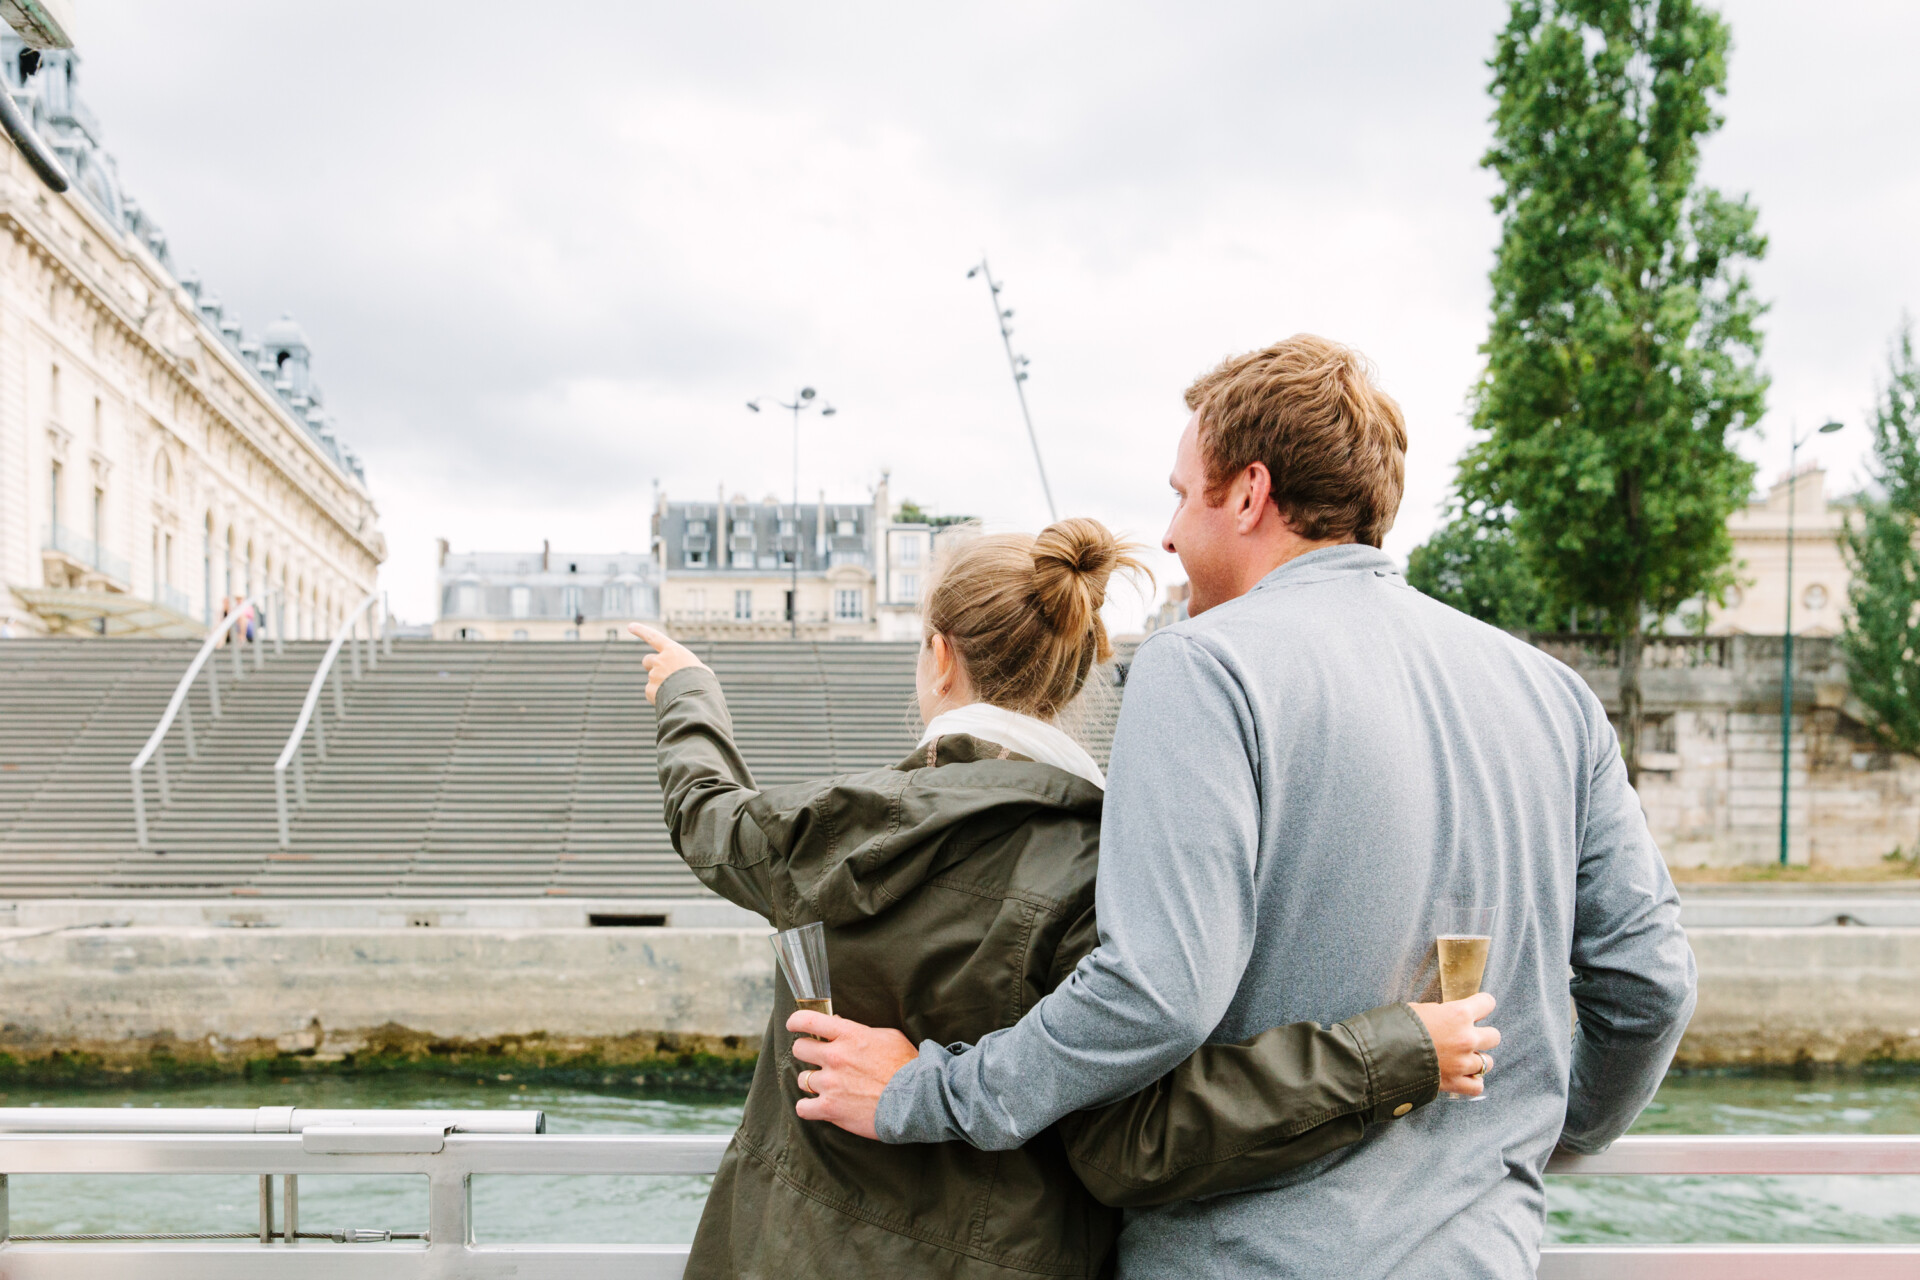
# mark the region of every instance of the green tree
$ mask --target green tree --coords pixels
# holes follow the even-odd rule
[[[1521,557],[1507,519],[1458,510],[1449,521],[1409,555],[1407,579],[1413,587],[1469,615],[1508,631],[1551,631],[1565,622]]]
[[[1860,497],[1860,522],[1849,525],[1842,541],[1852,574],[1849,617],[1845,620],[1842,638],[1852,689],[1871,714],[1874,728],[1887,747],[1920,754],[1920,551],[1915,550],[1920,528],[1920,366],[1916,365],[1911,324],[1904,325],[1890,361],[1890,377],[1873,419],[1873,477],[1879,492]]]
[[[1732,581],[1727,516],[1747,499],[1754,469],[1733,447],[1737,433],[1754,427],[1763,412],[1766,380],[1759,369],[1761,303],[1753,297],[1745,266],[1766,250],[1751,204],[1698,183],[1699,145],[1722,124],[1713,104],[1724,94],[1729,28],[1717,13],[1692,0],[1515,0],[1491,61],[1495,140],[1483,161],[1503,182],[1493,201],[1503,232],[1491,278],[1493,303],[1485,371],[1472,401],[1474,425],[1483,434],[1463,460],[1458,492],[1465,506],[1508,512],[1520,558],[1554,600],[1609,621],[1621,655],[1622,751],[1636,782],[1641,715],[1639,666],[1646,620],[1670,615],[1692,597],[1717,595]]]

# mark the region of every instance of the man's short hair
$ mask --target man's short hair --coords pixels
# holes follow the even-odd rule
[[[1223,490],[1252,463],[1264,463],[1272,477],[1272,499],[1295,532],[1305,539],[1351,541],[1379,547],[1394,521],[1402,497],[1407,437],[1400,406],[1373,383],[1371,366],[1358,351],[1314,335],[1300,334],[1261,350],[1230,358],[1194,382],[1186,391],[1186,405],[1199,414],[1198,441],[1206,472],[1208,502],[1218,504]]]

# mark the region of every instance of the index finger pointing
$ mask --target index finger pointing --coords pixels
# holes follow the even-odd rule
[[[644,641],[658,650],[663,650],[674,643],[666,634],[642,622],[633,622],[628,625],[629,633]]]

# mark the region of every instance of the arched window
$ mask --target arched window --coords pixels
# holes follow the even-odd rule
[[[156,455],[153,476],[153,485],[156,496],[172,499],[174,495],[174,470],[168,453],[163,447]]]

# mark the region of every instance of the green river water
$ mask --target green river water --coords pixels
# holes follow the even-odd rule
[[[1920,1178],[1862,1176],[1738,1178],[1553,1178],[1549,1185],[1549,1240],[1565,1242],[1887,1242],[1920,1240]],[[538,1108],[547,1112],[550,1132],[728,1133],[740,1117],[738,1095],[618,1093],[507,1084],[481,1085],[434,1080],[333,1078],[143,1091],[0,1094],[0,1106],[35,1105],[169,1107],[292,1105],[319,1107]],[[1770,1134],[1920,1133],[1920,1074],[1824,1074],[1805,1078],[1673,1075],[1635,1128],[1636,1133]],[[476,1178],[473,1207],[477,1236],[487,1242],[678,1242],[690,1240],[707,1189],[705,1178],[518,1177]],[[252,1230],[257,1218],[257,1181],[248,1177],[54,1176],[11,1179],[11,1223],[14,1234],[48,1233]],[[426,1188],[419,1178],[305,1177],[301,1179],[301,1226],[309,1231],[359,1227],[418,1232],[426,1227]]]

